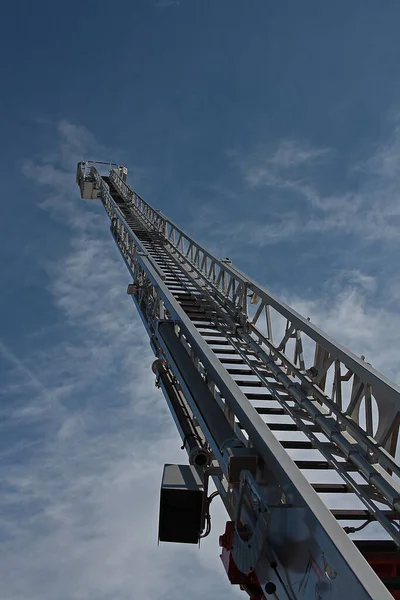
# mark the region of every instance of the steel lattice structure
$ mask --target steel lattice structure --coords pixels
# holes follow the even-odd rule
[[[126,169],[110,163],[104,172],[104,163],[78,163],[77,180],[83,198],[100,198],[111,221],[111,232],[132,277],[128,290],[139,312],[157,359],[153,367],[194,468],[204,477],[203,534],[209,529],[208,517],[207,480],[211,475],[230,517],[225,534],[221,537],[222,557],[231,582],[240,584],[254,600],[268,597],[293,600],[350,598],[381,600],[400,597],[398,548],[400,544],[400,468],[396,459],[400,418],[400,389],[361,358],[357,357],[233,266],[229,260],[215,258],[160,212],[155,210],[126,183]],[[363,539],[357,539],[357,530],[363,530]]]

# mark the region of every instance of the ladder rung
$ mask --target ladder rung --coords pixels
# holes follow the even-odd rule
[[[252,369],[234,369],[228,368],[227,370],[229,374],[236,375],[250,375],[254,373],[250,370]]]
[[[180,300],[195,300],[197,296],[192,292],[179,291],[177,292],[173,292],[174,297],[179,301]]]
[[[266,391],[267,392],[245,392],[245,396],[250,400],[274,400],[275,398],[272,394]]]
[[[381,580],[383,584],[387,587],[389,591],[394,590],[400,590],[400,577],[381,577]],[[396,599],[399,596],[395,596]]]
[[[334,469],[333,465],[329,463],[325,460],[294,460],[295,464],[301,469],[320,470],[330,470]],[[346,471],[350,472],[358,471],[355,465],[343,462],[342,465]]]
[[[194,322],[198,322],[203,323],[201,324],[206,327],[210,326],[208,324],[209,322],[211,326],[214,323],[205,315],[191,315],[187,313],[187,316]]]
[[[397,554],[398,548],[395,542],[391,540],[352,540],[361,553],[365,555],[369,553],[377,554],[378,553],[387,553],[392,552]]]
[[[319,450],[311,441],[307,440],[280,440],[281,445],[286,449],[312,450]],[[338,456],[339,451],[336,446],[328,441],[321,441],[320,439],[320,443],[326,451],[328,450]],[[353,491],[349,489],[348,491]]]
[[[310,441],[306,440],[280,440],[281,445],[286,449],[316,449],[314,445]],[[329,443],[325,443],[324,445],[325,447],[329,445]]]
[[[262,387],[265,389],[266,389],[262,382],[259,380],[252,381],[248,380],[235,380],[235,383],[241,387]]]
[[[266,424],[272,432],[273,431],[300,431],[295,423],[269,423],[267,422]],[[316,428],[315,431],[319,431]]]
[[[311,485],[317,493],[354,493],[353,489],[347,485],[343,483],[311,483]],[[366,489],[370,486],[367,485],[360,485],[359,487]]]
[[[193,308],[198,306],[198,303],[193,299],[181,300],[177,298],[181,307],[193,307]]]
[[[212,337],[218,337],[222,338],[225,336],[219,331],[207,331],[201,332],[200,330],[201,335],[205,338]],[[207,339],[206,341],[208,341]],[[226,342],[226,339],[225,340]],[[250,372],[251,374],[251,371]]]
[[[368,510],[364,509],[332,509],[331,512],[336,519],[341,520],[370,520],[371,518],[374,520],[371,514]],[[400,514],[393,511],[384,510],[380,512],[382,512],[388,519],[393,520],[400,520]]]
[[[228,369],[228,372],[233,375],[254,375],[254,371],[249,367],[241,369]],[[263,375],[270,378],[274,378],[273,377],[270,372],[264,372]],[[275,387],[279,387],[283,389],[284,389],[283,385],[278,383],[274,382]],[[244,366],[245,365],[247,364],[243,362]]]
[[[168,285],[169,290],[171,291],[175,290],[176,294],[182,293],[186,291],[190,291],[192,292],[196,291],[196,288],[192,285],[188,284],[188,282],[177,281],[176,284],[170,283]]]
[[[219,361],[223,364],[238,364],[242,365],[245,364],[242,358],[238,356],[237,358],[224,358],[226,357],[219,358]]]
[[[283,408],[279,407],[267,407],[261,406],[263,407],[254,407],[258,414],[279,415],[286,415],[286,414]]]
[[[295,423],[279,423],[273,422],[271,423],[265,422],[266,426],[272,431],[278,431],[285,432],[290,431],[295,432],[300,431]],[[312,432],[320,432],[320,430],[317,426],[312,424],[313,425],[307,425],[307,428]],[[238,425],[241,429],[245,429],[244,428],[239,421]]]

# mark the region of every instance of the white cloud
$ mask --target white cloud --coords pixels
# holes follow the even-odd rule
[[[322,157],[327,155],[330,151],[328,148],[314,148],[308,145],[303,145],[293,140],[283,140],[268,161],[272,165],[274,165],[279,168],[291,168],[306,164],[307,163],[314,163]]]
[[[148,597],[156,600],[213,597],[242,597],[242,593],[228,584],[218,557],[217,534],[221,532],[226,515],[219,505],[212,507],[216,517],[212,535],[203,542],[202,549],[163,545],[156,548],[159,486],[163,462],[186,461],[164,400],[154,387],[150,366],[153,359],[140,321],[125,291],[129,277],[109,235],[107,219],[98,206],[80,201],[71,166],[63,167],[59,160],[53,164],[27,163],[24,173],[50,192],[40,206],[54,217],[54,228],[59,221],[70,226],[70,238],[62,259],[45,264],[50,280],[48,288],[52,300],[68,326],[68,337],[53,342],[51,329],[25,342],[32,345],[32,359],[22,362],[13,350],[3,345],[2,354],[12,368],[7,384],[8,413],[7,428],[18,427],[18,439],[1,452],[0,474],[4,485],[0,501],[0,530],[3,554],[0,569],[3,597],[8,600],[100,600]],[[358,269],[340,268],[334,281],[325,286],[318,298],[285,295],[291,305],[357,353],[366,355],[374,366],[399,380],[400,366],[395,351],[400,322],[396,311],[370,301],[377,286],[375,277]],[[60,128],[66,166],[88,155],[93,138],[73,126]],[[281,232],[274,223],[254,224],[252,242],[262,247],[266,237],[294,234],[298,225],[296,213],[281,214]],[[287,148],[287,156],[272,154],[285,170],[291,170],[290,162],[314,160]],[[397,302],[400,288],[393,281],[387,301]],[[246,224],[236,225],[238,231],[246,232]],[[228,223],[225,235],[234,235]],[[207,213],[205,221],[215,218]]]
[[[335,152],[327,148],[313,147],[294,141],[283,140],[272,146],[264,146],[247,155],[230,152],[229,155],[241,174],[250,194],[257,190],[265,189],[265,202],[269,207],[267,223],[259,220],[243,220],[241,226],[252,232],[248,242],[260,246],[286,240],[294,236],[298,239],[311,234],[326,232],[342,232],[368,242],[382,240],[398,245],[400,220],[400,126],[396,124],[389,139],[379,144],[369,157],[361,163],[348,165],[348,190],[326,193],[320,171],[321,166],[334,165]],[[351,177],[357,176],[357,181]]]
[[[400,181],[400,125],[396,123],[391,136],[385,141],[379,144],[372,156],[363,163],[357,165],[353,168],[359,169],[367,173],[373,174],[391,181]]]
[[[302,176],[298,168],[308,168],[314,166],[331,153],[330,148],[318,147],[313,147],[308,144],[286,139],[280,141],[275,147],[271,145],[259,147],[256,151],[246,156],[235,151],[227,152],[230,157],[239,168],[247,185],[253,188],[268,186],[287,189],[296,188],[300,185],[304,185]]]
[[[381,299],[371,297],[376,285],[375,278],[360,272],[348,272],[342,271],[330,281],[325,282],[322,292],[315,297],[302,297],[292,294],[284,294],[285,301],[301,314],[310,318],[312,322],[359,356],[364,355],[368,361],[377,369],[395,381],[400,382],[400,357],[397,352],[398,342],[398,333],[400,329],[400,316],[397,309],[393,309],[390,305],[391,298],[386,295]]]
[[[362,272],[358,269],[342,269],[337,275],[337,279],[342,285],[343,283],[353,288],[360,288],[364,292],[374,292],[376,289],[376,277],[366,274]]]
[[[240,595],[229,585],[218,557],[217,537],[227,516],[217,504],[212,508],[217,517],[212,535],[203,542],[201,550],[174,545],[157,546],[158,497],[163,463],[187,461],[164,399],[156,388],[150,367],[153,358],[147,337],[126,290],[129,277],[109,234],[107,218],[99,206],[81,201],[74,180],[75,163],[97,150],[95,140],[84,128],[61,122],[59,126],[60,143],[53,153],[54,160],[43,164],[27,162],[23,172],[47,194],[40,207],[53,217],[53,227],[68,226],[70,235],[61,259],[49,259],[44,266],[47,272],[49,300],[64,320],[61,340],[45,322],[37,335],[24,340],[30,359],[22,361],[14,349],[0,345],[1,355],[10,367],[3,391],[8,406],[3,411],[8,442],[1,454],[2,493],[0,497],[0,516],[2,597],[8,600],[100,600],[114,598],[121,600],[144,597],[161,600],[173,597],[179,600],[191,596],[194,600],[215,595],[224,599]]]

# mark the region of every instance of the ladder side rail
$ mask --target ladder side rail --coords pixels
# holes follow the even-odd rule
[[[284,366],[282,376],[290,375],[292,380],[290,385],[297,386],[312,399],[319,400],[313,408],[310,403],[300,402],[301,408],[307,412],[311,419],[315,421],[315,407],[322,411],[320,407],[326,407],[328,416],[335,415],[337,424],[337,432],[346,430],[351,435],[352,439],[360,444],[366,452],[366,456],[371,464],[378,463],[385,469],[400,477],[400,468],[393,456],[386,451],[372,435],[368,435],[355,419],[351,417],[336,404],[334,400],[321,390],[310,374],[303,369],[299,369],[290,359],[264,336],[257,331],[257,341],[242,328],[241,333],[250,345],[257,343],[261,356],[265,354],[265,361],[279,363]],[[379,419],[381,415],[379,411],[375,416],[372,412],[371,418]],[[392,426],[397,424],[392,412],[391,419]],[[292,392],[291,397],[296,399],[296,389],[293,387],[294,395]],[[337,435],[335,430],[334,435]]]
[[[299,382],[313,387],[314,396],[336,414],[338,419],[354,438],[374,453],[379,463],[385,468],[398,472],[398,467],[390,456],[396,455],[400,417],[400,388],[366,362],[348,350],[253,280],[228,263],[217,259],[188,236],[169,219],[146,204],[154,212],[154,219],[163,219],[163,225],[166,229],[166,244],[176,255],[188,274],[209,285],[203,286],[214,300],[239,318],[242,324],[255,338],[263,341],[275,356],[279,351],[281,358],[296,376]],[[291,330],[295,330],[298,340],[297,348],[310,341],[315,347],[315,360],[306,365],[303,354],[299,360],[301,368],[296,368],[292,361],[279,348],[285,346],[287,339],[273,345],[273,324],[270,319],[262,324],[262,315],[269,314],[272,308],[290,327],[288,338]],[[330,397],[317,383],[326,380],[327,372],[335,369],[334,388]],[[354,402],[349,395],[349,390],[342,383],[349,380],[361,382],[361,390]],[[368,433],[361,424],[360,408],[366,395],[365,408]],[[313,368],[319,371],[316,381],[311,381],[306,372]],[[326,360],[322,370],[317,358],[321,351],[325,352]],[[377,409],[373,410],[367,402],[368,398],[363,390],[368,391],[369,399],[375,399]],[[255,315],[253,306],[256,302],[258,306]],[[114,178],[120,179],[117,173]],[[247,316],[253,314],[253,318]]]
[[[384,587],[354,546],[339,524],[322,502],[276,439],[244,396],[242,397],[245,409],[257,423],[261,436],[256,440],[255,429],[249,425],[243,413],[239,417],[249,435],[249,439],[255,440],[254,446],[262,452],[263,461],[268,467],[262,477],[269,482],[269,494],[275,496],[275,506],[270,507],[271,519],[279,521],[279,528],[270,527],[269,536],[270,553],[281,545],[282,516],[278,512],[285,511],[286,529],[291,532],[287,539],[287,543],[298,549],[298,536],[303,534],[295,527],[302,517],[310,523],[314,538],[310,543],[313,554],[317,557],[319,552],[326,556],[340,573],[345,581],[344,590],[352,590],[360,600],[366,598],[383,600],[390,597]],[[175,364],[175,355],[170,354],[168,347],[157,334],[157,343],[162,347],[169,366],[183,389],[190,405],[199,422],[226,476],[227,472],[227,462],[216,447],[208,426],[196,409],[189,390],[186,386]],[[178,323],[192,343],[192,348],[196,347],[194,341],[190,338],[188,329],[193,327],[184,313],[179,314],[180,308],[173,309],[172,306],[176,301],[167,289],[161,290],[166,285],[158,280],[162,298],[166,304],[168,312],[175,313],[174,323]],[[233,497],[228,496],[224,500],[225,504],[230,503],[231,511],[235,514],[236,504]],[[207,373],[209,377],[212,370],[201,351],[195,355],[208,366]],[[151,273],[151,268],[148,264],[146,268],[152,281],[156,283],[158,276],[156,272]],[[258,575],[260,580],[267,580],[271,577],[262,570]],[[287,502],[281,505],[276,500],[283,492]],[[210,350],[209,359],[218,363]],[[250,504],[253,498],[246,494],[247,499]],[[299,477],[294,483],[293,472]],[[292,560],[298,560],[298,556],[292,556]],[[199,340],[205,346],[204,342],[199,335]],[[232,379],[229,383],[236,387]],[[266,440],[263,434],[269,434]],[[240,564],[240,559],[238,555],[236,559]],[[294,514],[290,516],[291,508]],[[219,385],[224,388],[220,380]]]
[[[165,232],[165,218],[159,213],[161,212],[155,210],[128,185],[119,175],[115,169],[111,169],[109,174],[110,180],[119,192],[126,202],[127,204],[136,209],[136,214],[138,214],[150,229],[157,231],[162,234]]]
[[[348,441],[344,439],[339,429],[333,430],[333,426],[331,422],[326,422],[330,432],[329,439],[337,443],[341,452],[346,445],[349,449]],[[374,482],[374,477],[379,479],[377,483],[375,480],[375,484],[379,484],[380,477],[381,473],[377,473],[374,468],[369,468],[365,460],[363,461],[364,473],[369,483]],[[393,506],[396,501],[396,491],[391,488],[387,489],[386,482],[382,481],[384,488],[383,488],[387,495],[389,504]],[[363,459],[365,459],[365,455],[360,457],[351,447],[347,453],[347,457],[351,462],[353,458],[355,463],[358,466]],[[371,509],[371,505],[370,498],[365,494],[362,499],[372,514],[379,515],[380,511],[376,509]],[[382,522],[387,530],[393,535],[396,535],[396,532],[383,516],[377,519]],[[334,468],[338,469],[338,464],[331,455],[330,461]],[[319,421],[323,428],[324,414],[318,414]],[[139,241],[137,244],[140,248],[142,256],[144,253]],[[304,398],[300,403],[303,409],[305,408]],[[353,482],[352,487],[358,492],[357,485]],[[310,412],[313,416],[313,420],[316,421],[315,412]],[[282,378],[286,376],[286,373],[281,373]],[[271,392],[275,395],[275,391],[272,387]],[[286,405],[282,402],[282,406],[287,409]],[[393,485],[393,480],[389,482]],[[227,336],[229,339],[229,332]]]
[[[135,303],[151,341],[153,350],[156,354],[162,349],[157,332],[158,324],[165,321],[164,310],[172,322],[179,323],[186,315],[167,287],[162,282],[158,267],[149,255],[140,241],[131,229],[109,192],[108,187],[104,182],[99,181],[102,200],[110,220],[115,220],[119,223],[118,232],[123,231],[124,235],[119,235],[119,239],[114,237],[125,263],[135,282],[141,281],[137,291],[132,297]],[[228,475],[228,466],[227,457],[222,455],[221,451],[214,439],[205,420],[193,400],[189,403],[192,410],[196,416],[206,437],[226,476]],[[143,307],[140,296],[141,288],[147,287],[149,293],[142,299],[146,301],[150,292],[154,299],[154,312],[152,320],[146,311],[148,306]],[[181,379],[180,383],[186,397],[191,398],[191,392]],[[125,242],[129,236],[136,248],[135,252],[131,254],[131,246]]]
[[[235,275],[233,271],[228,268],[229,262],[218,259],[191,238],[185,232],[159,211],[155,210],[146,202],[125,182],[121,179],[116,171],[112,170],[109,176],[124,199],[132,206],[132,196],[135,201],[132,207],[153,227],[160,232],[164,232],[165,243],[176,251],[182,262],[187,264],[190,272],[194,270],[201,275],[205,281],[220,289],[226,300],[230,301],[232,310],[236,313],[238,308],[244,310],[243,294],[237,292],[244,288],[243,281]],[[223,280],[226,282],[224,286],[220,285]]]
[[[348,440],[344,439],[342,433],[330,422],[325,419],[324,415],[319,412],[316,418],[316,407],[312,405],[308,399],[304,397],[304,393],[295,389],[292,393],[293,397],[297,400],[302,408],[308,410],[314,421],[319,423],[323,430],[328,430],[328,439],[336,443],[340,450],[345,450],[347,459],[354,463],[358,467],[368,483],[374,485],[383,495],[394,509],[397,509],[399,504],[399,487],[395,481],[389,475],[383,471],[379,471],[372,463],[372,456],[360,454],[358,450],[350,445]],[[371,511],[395,540],[399,538],[397,531],[377,509]],[[367,495],[363,495],[362,500],[370,511],[372,505],[370,499]],[[287,375],[283,372],[277,375],[283,380],[287,379]],[[332,456],[330,463],[337,469],[337,463]],[[267,356],[266,363],[271,365],[271,358]],[[289,381],[288,386],[289,392],[292,387],[292,382]],[[111,202],[114,203],[106,188],[105,188]],[[357,487],[355,483],[352,487],[357,493]],[[396,463],[391,466],[398,470]],[[367,438],[366,442],[372,444]],[[130,227],[125,222],[126,227]],[[386,466],[387,461],[383,461]]]
[[[263,302],[264,307],[270,306],[317,343],[331,352],[344,364],[354,372],[360,375],[362,380],[382,388],[390,399],[400,408],[400,388],[381,373],[347,349],[282,301],[279,300],[263,287],[229,263],[225,263],[218,259],[194,241],[169,219],[159,211],[155,211],[149,204],[142,200],[157,216],[161,216],[176,233],[182,236],[192,244],[194,248],[199,249],[201,254],[212,260],[216,266],[232,276],[237,285],[246,285],[249,291],[257,295]],[[202,275],[208,280],[208,275],[205,270]],[[114,171],[116,179],[122,180]],[[124,185],[132,191],[128,184]]]

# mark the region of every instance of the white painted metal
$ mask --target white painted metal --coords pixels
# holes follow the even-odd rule
[[[235,268],[228,259],[216,259],[162,214],[151,207],[126,184],[124,168],[111,166],[108,174],[102,177],[95,163],[79,163],[77,179],[84,197],[97,189],[111,222],[111,232],[133,277],[130,292],[148,332],[154,352],[166,366],[166,372],[185,399],[201,444],[220,467],[223,475],[213,478],[230,515],[247,526],[250,537],[247,545],[237,538],[233,552],[236,563],[244,570],[253,567],[261,584],[275,582],[278,598],[305,599],[313,596],[330,600],[343,596],[379,600],[392,598],[357,549],[344,528],[355,527],[355,519],[375,522],[362,531],[374,528],[374,537],[389,537],[400,546],[398,523],[400,506],[399,469],[396,458],[400,417],[400,388]],[[238,446],[246,447],[257,456],[258,468],[250,474],[250,458],[242,471],[240,487],[230,481],[230,461]],[[324,576],[309,575],[305,585],[303,576],[311,557]],[[219,410],[211,410],[203,405],[205,382]],[[190,370],[182,368],[189,358],[202,378],[188,376]]]

